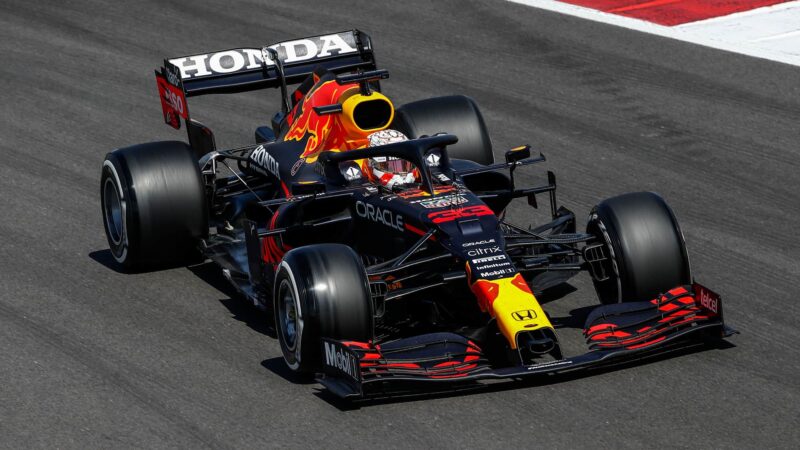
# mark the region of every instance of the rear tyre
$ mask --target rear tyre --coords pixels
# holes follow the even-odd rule
[[[149,143],[123,148],[107,154],[102,167],[101,184],[101,206],[105,231],[111,252],[116,261],[128,269],[140,270],[185,262],[196,254],[197,239],[205,236],[208,230],[205,194],[198,164],[190,147],[182,142],[169,141]]]
[[[367,276],[359,257],[350,247],[339,244],[317,244],[297,248],[287,252],[277,270],[274,288],[273,303],[276,330],[285,362],[290,369],[297,373],[313,373],[321,366],[321,337],[366,342],[374,337],[374,314]]]
[[[476,103],[469,97],[458,95],[426,99],[406,104],[397,109],[392,127],[412,138],[444,132],[458,137],[458,142],[448,147],[448,154],[450,158],[470,160],[485,165],[492,164],[494,160],[491,141],[484,120]]]
[[[608,259],[603,268],[609,279],[602,281],[593,281],[601,303],[607,304],[631,301],[640,301],[654,298],[659,294],[677,286],[691,283],[691,272],[683,235],[672,210],[659,195],[648,191],[621,195],[603,201],[592,210],[587,227],[587,232],[596,236],[599,241],[604,243]]]

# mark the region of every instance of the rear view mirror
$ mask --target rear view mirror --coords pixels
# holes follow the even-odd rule
[[[514,163],[521,160],[531,157],[530,145],[525,145],[517,147],[513,148],[505,152],[505,159],[507,163]]]

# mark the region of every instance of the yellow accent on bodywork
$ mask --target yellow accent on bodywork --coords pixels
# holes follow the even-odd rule
[[[341,123],[350,136],[365,136],[371,133],[385,129],[392,123],[394,116],[394,108],[392,102],[382,94],[378,92],[373,92],[369,95],[363,95],[359,93],[355,93],[347,97],[342,103]],[[363,129],[359,127],[354,118],[354,113],[356,106],[366,102],[384,102],[388,107],[388,116],[384,118],[383,124],[375,128]]]
[[[517,348],[516,335],[521,332],[530,331],[545,328],[555,331],[544,311],[533,294],[529,290],[527,284],[520,274],[511,277],[493,280],[477,280],[472,285],[472,290],[478,298],[479,303],[482,309],[490,313],[496,320],[499,329],[506,338],[513,350]]]

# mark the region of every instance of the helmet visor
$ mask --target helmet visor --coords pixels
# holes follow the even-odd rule
[[[379,158],[373,158],[372,163],[373,167],[378,170],[385,173],[399,174],[403,175],[413,171],[414,167],[412,163],[403,159],[391,157],[381,157]]]

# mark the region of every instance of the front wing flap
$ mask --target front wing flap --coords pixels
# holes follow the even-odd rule
[[[723,324],[721,297],[701,285],[678,287],[650,301],[598,306],[587,318],[584,333],[590,351],[582,355],[534,364],[499,368],[492,367],[481,349],[475,342],[455,333],[434,333],[397,340],[380,345],[353,341],[323,340],[323,372],[317,380],[334,394],[343,398],[356,398],[375,395],[386,395],[396,391],[408,392],[409,385],[435,389],[483,380],[500,379],[517,379],[530,376],[568,372],[618,363],[664,353],[679,344],[701,341],[706,337],[726,337],[736,332]]]

